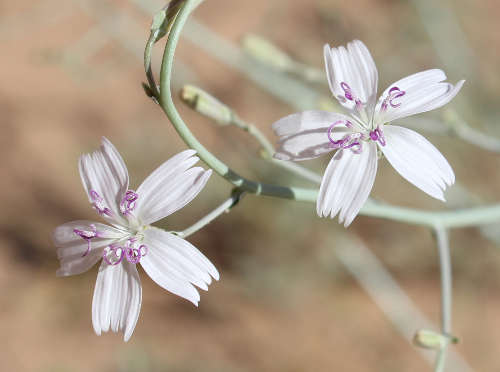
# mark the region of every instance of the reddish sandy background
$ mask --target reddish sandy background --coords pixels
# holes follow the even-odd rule
[[[104,135],[120,149],[135,185],[164,160],[185,148],[158,107],[145,96],[140,84],[144,79],[141,55],[151,18],[134,3],[123,0],[39,1],[17,2],[2,0],[0,4],[0,126],[1,175],[0,254],[0,371],[422,371],[431,369],[412,345],[402,337],[335,256],[336,240],[346,232],[334,221],[317,219],[313,205],[249,196],[238,207],[189,239],[218,266],[222,279],[203,294],[199,309],[159,288],[140,269],[143,291],[142,313],[131,341],[125,344],[119,334],[94,335],[91,324],[91,303],[97,268],[72,278],[55,278],[58,262],[49,235],[58,224],[77,219],[96,218],[82,190],[76,165],[79,154],[95,149]],[[424,1],[366,0],[351,2],[320,0],[275,1],[207,0],[194,16],[221,37],[237,44],[248,31],[265,36],[302,62],[322,68],[322,45],[326,42],[337,45],[358,37],[368,45],[379,67],[380,87],[411,73],[436,66],[446,70],[452,83],[466,77],[466,87],[452,106],[477,129],[500,136],[497,123],[500,92],[498,2],[488,0],[474,3],[463,0],[438,2]],[[461,342],[456,348],[476,371],[498,371],[500,290],[498,246],[474,228],[451,231],[454,272],[454,329]],[[426,316],[439,323],[439,274],[434,241],[428,229],[359,216],[349,228],[378,256]],[[272,137],[270,123],[296,110],[184,39],[178,49],[175,84],[196,83],[230,105],[243,117]],[[257,158],[258,146],[237,129],[217,127],[183,106],[181,113],[205,145],[246,176],[270,182],[303,183]],[[450,160],[461,186],[481,197],[480,204],[498,201],[500,157],[455,139],[426,134]],[[381,165],[373,196],[396,204],[433,209],[444,208],[401,179],[387,164]],[[173,230],[188,226],[227,197],[231,187],[214,176],[206,189],[191,205],[161,224]],[[328,161],[324,158],[306,165],[321,172]],[[324,86],[310,86],[328,95]],[[451,21],[462,33],[447,28]],[[451,197],[452,204],[459,205],[464,201]],[[425,117],[441,117],[439,112]]]

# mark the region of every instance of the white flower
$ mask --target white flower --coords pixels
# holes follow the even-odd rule
[[[378,73],[370,52],[361,41],[355,40],[345,47],[331,48],[326,44],[324,50],[325,66],[330,89],[341,105],[347,109],[349,115],[320,111],[306,111],[285,117],[273,124],[273,129],[280,138],[280,147],[275,155],[277,159],[298,161],[315,158],[332,151],[337,151],[330,162],[322,179],[317,202],[317,213],[321,217],[330,215],[332,219],[339,213],[339,221],[347,226],[351,223],[369,196],[376,176],[379,149],[400,175],[431,196],[444,201],[443,191],[455,181],[453,170],[439,151],[421,135],[407,128],[388,124],[395,120],[441,107],[450,101],[462,87],[464,81],[459,81],[455,86],[443,81],[447,79],[443,71],[434,69],[414,74],[400,80],[389,86],[377,100]]]
[[[85,220],[69,222],[56,228],[53,235],[61,266],[57,273],[58,277],[84,273],[102,258],[94,292],[92,308],[92,321],[95,332],[99,335],[110,330],[114,332],[123,331],[125,342],[131,337],[140,312],[142,292],[136,264],[140,263],[148,275],[161,287],[190,301],[197,306],[200,297],[193,284],[205,290],[211,282],[211,278],[220,279],[217,270],[207,258],[185,239],[149,225],[184,207],[201,191],[211,174],[211,170],[206,171],[200,167],[191,167],[199,160],[194,150],[186,150],[169,159],[144,180],[136,191],[129,190],[129,178],[127,169],[119,153],[107,139],[103,138],[101,148],[93,153],[81,156],[78,164],[83,185],[94,208],[110,225]]]

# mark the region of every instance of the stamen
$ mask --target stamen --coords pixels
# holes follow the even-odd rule
[[[364,141],[367,139],[363,133],[356,133],[346,134],[342,139],[338,140],[334,140],[331,136],[332,131],[334,127],[342,123],[344,123],[346,127],[351,128],[354,126],[350,121],[346,120],[338,120],[329,127],[327,135],[331,143],[331,147],[339,149],[351,149],[354,153],[359,154],[362,150],[362,142],[360,141]]]
[[[108,250],[103,251],[103,258],[108,264],[112,265],[116,265],[120,263],[124,258],[129,262],[133,264],[139,263],[142,257],[146,256],[148,252],[147,246],[142,244],[137,249],[136,246],[137,238],[129,238],[125,244],[125,246],[121,246],[117,244],[113,244],[108,247]],[[115,260],[110,260],[109,256],[112,252],[114,256],[110,256]]]
[[[340,85],[342,89],[344,92],[344,97],[341,97],[350,101],[354,101],[357,109],[360,110],[363,108],[363,103],[359,99],[355,97],[350,86],[346,83],[341,81]]]
[[[385,138],[383,134],[383,131],[379,128],[381,127],[377,127],[377,128],[369,133],[370,139],[373,141],[378,141],[381,146],[385,146],[386,144]]]
[[[91,248],[91,240],[94,238],[99,237],[99,232],[97,232],[97,228],[94,224],[90,224],[91,231],[77,229],[73,229],[73,232],[77,235],[83,239],[87,241],[88,247],[87,245],[87,249],[82,256],[83,257],[84,257],[90,252]]]
[[[396,108],[402,105],[400,104],[402,103],[393,103],[393,99],[399,98],[405,95],[406,93],[405,91],[401,90],[397,87],[392,87],[389,91],[387,96],[384,100],[380,108],[384,111],[388,109],[389,103],[392,108]]]
[[[349,134],[345,135],[342,139],[338,140],[334,140],[331,135],[333,130],[336,126],[341,124],[344,123],[347,128],[352,128],[353,126],[351,122],[347,120],[338,120],[332,124],[328,129],[327,135],[332,147],[335,148],[342,148],[345,143],[349,142],[351,136]]]
[[[120,263],[123,259],[124,255],[124,251],[122,247],[116,244],[112,244],[106,248],[108,248],[108,250],[105,249],[103,253],[103,259],[107,264],[112,265],[116,265]],[[112,253],[114,257],[114,261],[110,260],[108,256],[110,256]]]
[[[344,82],[341,82],[340,85],[343,90],[344,90],[345,94],[345,98],[348,100],[353,101],[354,99],[352,92],[352,90],[348,84]]]
[[[139,196],[138,195],[135,191],[131,190],[127,190],[124,196],[121,201],[120,206],[120,210],[122,214],[126,216],[130,214],[131,211],[135,209],[136,205],[136,202]]]
[[[103,198],[94,190],[90,190],[90,196],[93,202],[93,206],[101,216],[106,215],[110,217],[114,216],[113,215],[112,211],[108,208],[107,207]]]
[[[141,258],[141,253],[139,249],[132,248],[128,248],[126,251],[126,259],[131,263],[135,264],[139,263],[139,262]]]

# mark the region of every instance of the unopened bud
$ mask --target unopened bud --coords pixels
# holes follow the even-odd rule
[[[233,115],[232,110],[214,97],[198,87],[190,85],[185,85],[181,91],[181,100],[188,105],[194,110],[210,118],[220,125],[228,125],[232,123]]]
[[[441,334],[430,330],[422,329],[415,334],[413,341],[415,345],[423,348],[437,350],[442,350],[447,344],[452,343],[458,343],[458,338]]]
[[[294,61],[284,52],[270,42],[254,34],[246,34],[242,40],[242,47],[248,54],[263,64],[268,65],[280,70],[288,71],[294,68]]]

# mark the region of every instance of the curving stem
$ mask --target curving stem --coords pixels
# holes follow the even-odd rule
[[[175,50],[183,27],[190,13],[200,4],[202,0],[186,0],[182,6],[170,30],[164,52],[162,62],[160,78],[160,96],[159,103],[179,135],[188,146],[196,150],[200,159],[216,172],[238,188],[253,194],[270,196],[309,202],[315,202],[317,197],[317,190],[293,187],[270,185],[249,180],[241,176],[232,170],[203,146],[192,133],[184,122],[174,105],[171,90],[171,77]],[[446,228],[456,227],[475,226],[500,220],[500,203],[489,206],[452,211],[436,212],[400,207],[368,200],[360,212],[360,214],[374,217],[383,218],[406,223],[434,227],[438,224]]]

